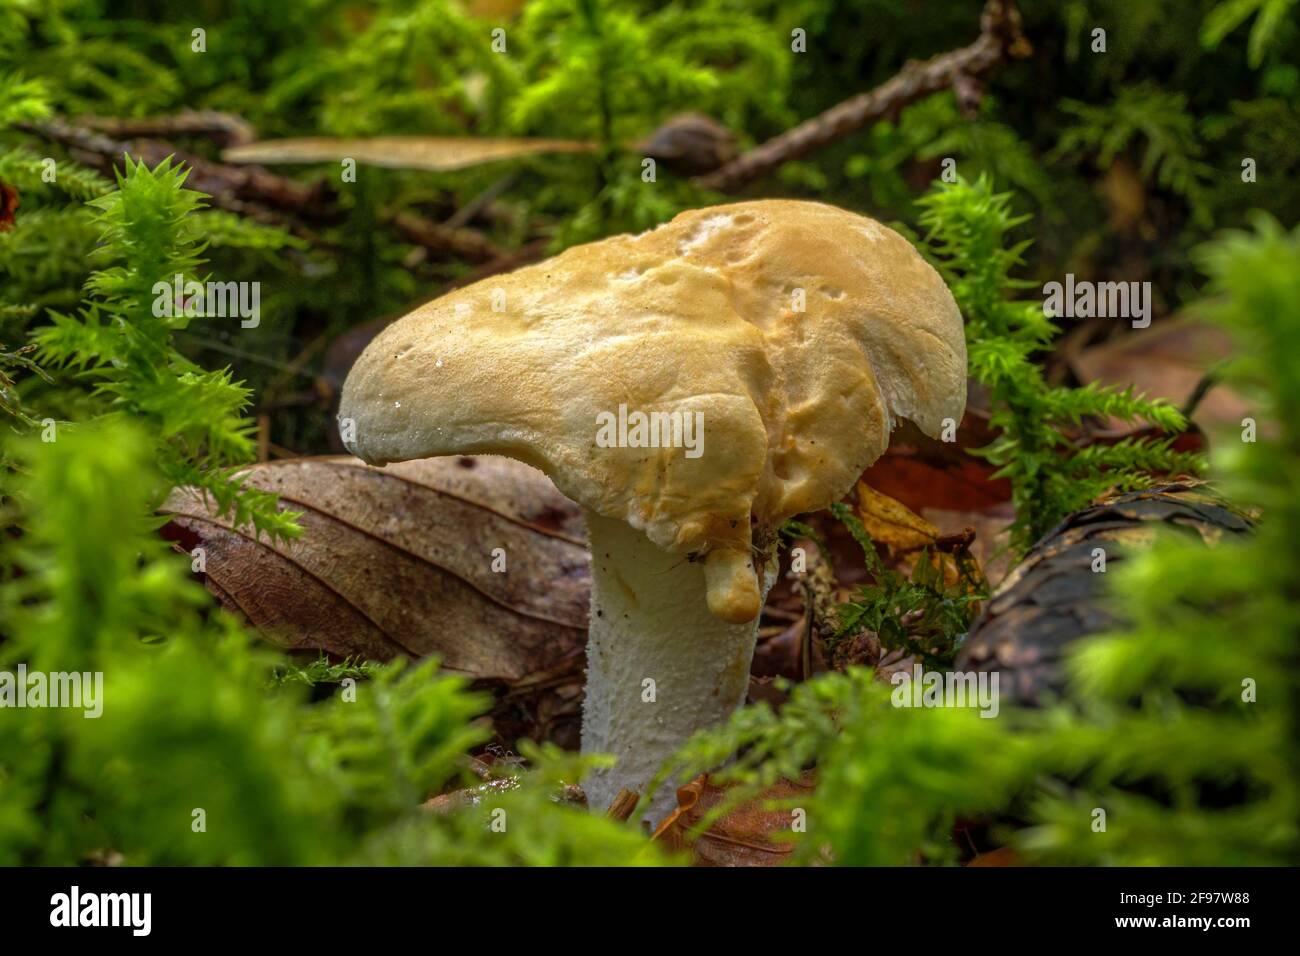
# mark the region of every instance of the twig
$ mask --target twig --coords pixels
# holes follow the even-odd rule
[[[257,415],[257,462],[265,462],[269,460],[270,437],[270,415],[264,412]]]
[[[319,334],[300,350],[298,354],[282,369],[281,373],[269,382],[264,392],[264,399],[268,393],[275,392],[285,385],[289,379],[302,373],[308,361],[315,357],[316,353],[326,348],[331,340],[331,334],[327,331]]]
[[[256,410],[259,414],[273,412],[291,408],[328,406],[330,396],[321,394],[315,391],[298,391],[282,396],[277,396],[271,399],[265,399],[258,403]]]
[[[411,243],[418,245],[443,258],[457,258],[476,263],[486,263],[501,258],[501,250],[480,233],[465,228],[453,227],[433,222],[408,212],[398,212],[387,215],[381,220],[391,225],[402,238]]]
[[[489,206],[508,188],[517,180],[517,174],[513,172],[501,177],[460,209],[443,224],[450,228],[460,228],[466,226]]]
[[[224,149],[253,142],[256,138],[256,132],[250,123],[236,114],[211,110],[186,110],[178,114],[149,118],[82,116],[75,121],[77,125],[120,139],[151,138],[170,138],[180,136],[196,136],[210,139]]]
[[[1212,371],[1206,373],[1200,378],[1192,392],[1187,399],[1181,411],[1184,418],[1190,420],[1207,394],[1219,383],[1219,376],[1216,372]]]
[[[171,156],[191,169],[186,186],[210,195],[213,206],[268,224],[283,225],[319,246],[321,238],[281,214],[288,214],[315,223],[335,223],[343,218],[334,189],[323,178],[310,186],[272,173],[257,165],[231,165],[214,162],[175,148],[167,142],[149,139],[126,143],[58,119],[40,123],[17,124],[20,130],[61,145],[78,155],[86,164],[110,175],[122,156],[129,155],[152,166]],[[500,258],[503,252],[479,233],[464,228],[450,228],[408,212],[390,213],[382,220],[393,227],[403,240],[423,247],[436,256],[461,258],[474,263],[487,263]]]
[[[264,356],[197,333],[193,328],[181,330],[178,334],[187,340],[195,343],[202,347],[238,358],[289,374],[295,374],[310,378],[312,373],[306,371],[294,370],[284,363]]]
[[[988,0],[981,16],[981,34],[971,45],[919,62],[908,62],[899,73],[873,90],[856,95],[747,152],[712,173],[693,180],[699,187],[722,192],[733,192],[782,165],[835,142],[873,122],[896,113],[904,107],[924,97],[953,86],[965,102],[971,94],[973,81],[1008,59],[1028,56],[1032,49],[1022,33],[1020,15],[1012,0]]]
[[[56,119],[40,123],[18,124],[19,129],[63,146],[86,157],[86,163],[109,175],[125,154],[154,166],[170,156],[191,169],[186,186],[210,195],[215,206],[242,214],[256,213],[260,207],[291,212],[306,219],[322,221],[337,217],[332,191],[323,180],[311,186],[273,174],[258,166],[231,166],[210,161],[176,148],[169,143],[149,139],[126,143],[85,128]]]

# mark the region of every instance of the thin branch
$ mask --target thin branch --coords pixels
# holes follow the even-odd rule
[[[1181,412],[1184,418],[1190,421],[1205,397],[1214,387],[1220,383],[1220,375],[1215,371],[1211,371],[1204,374],[1200,379],[1182,407]]]
[[[733,193],[783,164],[835,143],[869,124],[894,114],[913,102],[953,86],[961,98],[968,99],[975,79],[1010,59],[1027,57],[1032,50],[1022,32],[1020,14],[1012,0],[988,0],[981,16],[981,34],[972,44],[922,62],[908,62],[899,73],[873,90],[856,95],[747,152],[713,172],[693,180],[704,189]]]
[[[406,242],[421,246],[433,254],[442,258],[456,258],[475,263],[488,263],[500,258],[503,254],[498,247],[480,233],[470,229],[436,223],[409,212],[399,212],[381,219],[391,225]]]
[[[178,114],[148,118],[83,116],[76,119],[76,125],[99,132],[116,139],[198,137],[209,138],[224,149],[253,142],[257,136],[252,125],[236,114],[212,110],[185,110]]]
[[[257,165],[228,165],[191,154],[163,141],[146,139],[127,143],[58,119],[40,123],[19,124],[18,129],[63,146],[87,165],[111,176],[124,154],[154,167],[169,156],[191,169],[186,186],[209,195],[214,206],[266,224],[282,225],[316,245],[323,245],[321,238],[285,215],[319,224],[333,224],[343,219],[336,191],[323,179],[309,185],[270,172]],[[477,264],[490,263],[502,257],[503,252],[478,231],[435,223],[410,212],[396,212],[382,216],[381,221],[393,228],[403,241],[421,246],[438,258],[457,258]]]
[[[323,180],[311,186],[273,174],[257,166],[229,166],[211,161],[179,149],[166,142],[148,139],[127,143],[58,119],[44,122],[18,125],[19,129],[65,147],[85,158],[87,164],[110,176],[123,156],[128,155],[152,167],[171,156],[191,169],[186,186],[211,195],[214,206],[242,214],[252,213],[259,206],[293,213],[303,218],[321,221],[335,217],[337,213],[333,206],[333,192]]]

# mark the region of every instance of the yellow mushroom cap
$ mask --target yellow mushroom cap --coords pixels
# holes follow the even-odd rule
[[[867,217],[809,201],[762,200],[693,210],[652,231],[574,247],[545,262],[462,288],[425,305],[385,329],[360,356],[344,387],[339,417],[351,451],[369,462],[384,462],[453,454],[502,454],[542,468],[565,495],[601,515],[628,522],[665,550],[679,552],[750,551],[752,521],[770,528],[793,515],[826,507],[848,491],[863,470],[884,452],[896,421],[907,418],[931,436],[962,416],[966,393],[966,352],[961,315],[943,280],[902,236]],[[711,563],[710,608],[728,620],[743,620],[756,593],[730,559]],[[629,421],[624,437],[635,440],[633,413],[661,414],[659,447],[609,446],[610,422]],[[683,447],[696,423],[703,423],[698,455]]]

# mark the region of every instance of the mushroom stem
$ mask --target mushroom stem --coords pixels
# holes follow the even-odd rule
[[[664,762],[697,730],[722,723],[745,701],[759,615],[744,623],[729,623],[709,611],[704,562],[661,550],[638,529],[586,511],[592,558],[592,599],[587,655],[588,669],[582,735],[582,753],[608,753],[618,758],[615,768],[593,772],[583,784],[591,810],[602,814],[623,788],[642,793]],[[676,807],[675,781],[670,781],[656,794],[645,819],[656,824]],[[764,568],[759,607],[776,576],[770,561]]]

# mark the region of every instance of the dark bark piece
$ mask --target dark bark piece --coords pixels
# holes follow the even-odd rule
[[[1064,659],[1071,645],[1080,638],[1122,625],[1120,612],[1106,596],[1106,576],[1092,571],[1094,547],[1105,548],[1107,574],[1122,574],[1126,555],[1149,546],[1159,525],[1189,530],[1211,546],[1226,535],[1248,534],[1253,520],[1205,491],[1203,483],[1186,481],[1151,490],[1126,493],[1070,515],[1031,550],[992,596],[985,611],[956,657],[955,669],[965,671],[1000,671],[1000,692],[1009,700],[1031,707],[1065,691]]]

